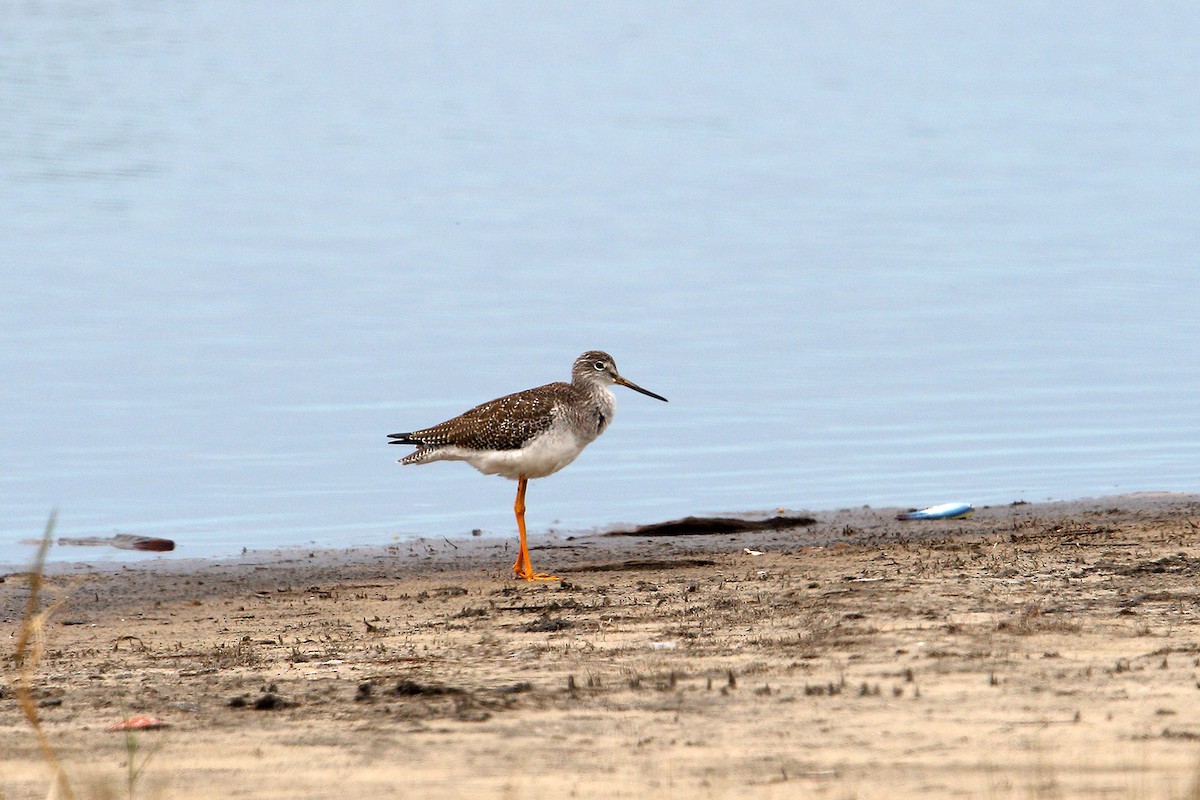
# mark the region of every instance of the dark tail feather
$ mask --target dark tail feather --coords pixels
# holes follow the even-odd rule
[[[420,445],[421,442],[412,438],[413,433],[409,432],[404,433],[396,433],[388,435],[389,440],[389,444],[400,445]]]

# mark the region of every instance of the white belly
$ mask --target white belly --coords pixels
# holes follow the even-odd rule
[[[467,462],[484,474],[498,474],[515,481],[522,475],[529,479],[549,476],[571,463],[582,451],[590,441],[582,440],[571,432],[556,426],[540,436],[532,440],[519,450],[473,450],[452,446],[439,449],[438,460],[461,460]]]

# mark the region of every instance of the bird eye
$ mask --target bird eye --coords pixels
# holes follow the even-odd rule
[[[594,364],[594,368],[599,371],[606,369],[606,363],[603,361],[595,361]]]

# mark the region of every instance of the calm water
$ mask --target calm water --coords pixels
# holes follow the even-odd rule
[[[529,489],[530,530],[577,529],[719,511],[1079,497],[1130,490],[1200,490],[1200,373],[1195,366],[1200,302],[1200,6],[1189,4],[852,4],[845,8],[526,4],[122,4],[80,1],[0,5],[0,564],[22,561],[52,506],[60,508],[60,535],[154,534],[177,539],[181,555],[228,555],[246,547],[386,543],[414,535],[511,534],[513,484],[454,463],[401,469],[384,435],[435,422],[499,394],[565,377],[572,358],[589,347],[612,351],[626,376],[670,398],[669,406],[622,390],[615,425],[569,469]],[[117,555],[76,549],[59,557]]]

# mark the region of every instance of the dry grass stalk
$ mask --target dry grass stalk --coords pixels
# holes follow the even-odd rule
[[[17,638],[14,657],[17,673],[11,682],[17,703],[34,733],[43,758],[52,771],[53,781],[49,797],[59,797],[73,800],[74,796],[57,756],[41,724],[33,694],[32,685],[43,651],[43,632],[46,622],[60,604],[61,599],[40,610],[45,561],[56,519],[56,510],[49,517],[34,563],[28,573],[29,593]]]

